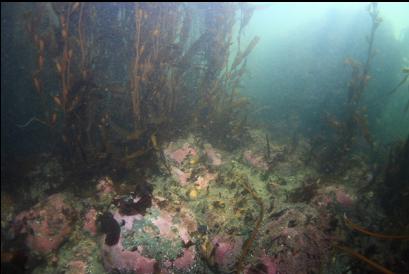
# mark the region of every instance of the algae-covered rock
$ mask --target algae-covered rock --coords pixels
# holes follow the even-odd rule
[[[184,225],[184,216],[178,216],[174,213],[156,208],[150,208],[144,216],[139,214],[130,216],[120,215],[117,211],[113,214],[118,223],[122,224],[120,237],[117,244],[110,246],[103,243],[103,261],[107,271],[133,271],[137,273],[153,273],[156,268],[169,269],[175,268],[186,270],[194,266],[196,260],[195,249],[190,246],[191,239],[188,232],[189,228]]]
[[[73,207],[70,203],[70,199],[66,198],[63,194],[58,193],[50,196],[45,200],[37,204],[29,210],[22,212],[16,216],[14,227],[16,234],[27,234],[26,241],[26,245],[32,252],[45,255],[59,248],[59,247],[72,231],[72,224],[75,218],[76,213]]]

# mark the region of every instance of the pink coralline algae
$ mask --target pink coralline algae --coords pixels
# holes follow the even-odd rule
[[[63,194],[55,194],[50,196],[44,201],[35,205],[32,209],[22,212],[16,216],[14,228],[17,234],[23,233],[27,233],[26,244],[31,250],[32,252],[44,255],[56,250],[69,235],[72,230],[71,224],[74,218],[75,213],[73,209],[65,200]]]
[[[325,216],[321,216],[312,223],[308,216],[316,215],[315,210],[307,206],[303,209],[288,209],[279,217],[267,225],[267,230],[270,236],[262,241],[270,244],[263,247],[270,254],[262,257],[266,261],[268,257],[271,263],[270,268],[276,267],[276,271],[283,273],[295,273],[318,272],[321,266],[321,262],[325,260],[331,245],[331,236],[323,232],[329,227],[328,220]]]
[[[205,153],[211,165],[218,166],[222,164],[221,154],[217,152],[216,151],[210,144],[209,144],[205,146]]]
[[[97,193],[99,197],[100,198],[107,197],[105,196],[110,195],[114,193],[114,185],[111,179],[107,177],[106,177],[99,179],[99,180],[96,187]]]
[[[185,242],[183,243],[188,243],[190,239],[189,235],[186,228],[185,227],[173,224],[173,220],[172,222],[173,217],[172,215],[166,212],[161,212],[161,214],[158,218],[153,220],[152,223],[158,228],[159,228],[160,233],[159,234],[163,237],[169,239],[174,239],[178,237],[178,236]]]
[[[144,274],[150,274],[154,272],[154,268],[156,261],[155,259],[151,259],[143,256],[141,254],[138,250],[132,251],[127,250],[123,247],[122,242],[122,234],[119,241],[117,245],[110,246],[103,244],[103,260],[105,268],[109,271],[119,270],[120,271],[133,271],[137,273]]]
[[[231,270],[240,254],[243,242],[242,238],[237,237],[233,238],[227,238],[219,236],[216,236],[212,241],[213,246],[215,246],[215,261],[219,270],[223,271],[227,271]]]
[[[178,181],[181,186],[186,186],[190,183],[189,180],[191,176],[192,172],[190,171],[186,172],[176,167],[172,166],[171,169],[172,174],[174,178]],[[195,185],[200,189],[206,188],[213,179],[214,181],[217,177],[217,173],[211,173],[206,170],[204,170],[204,174],[198,176],[194,184]]]
[[[172,174],[176,180],[180,183],[181,186],[185,186],[188,185],[189,182],[188,181],[191,175],[191,172],[185,172],[176,167],[172,166],[171,169]]]
[[[106,245],[103,240],[103,261],[105,268],[109,271],[119,270],[120,271],[134,271],[137,273],[146,274],[153,273],[155,263],[156,263],[155,259],[151,259],[143,256],[138,250],[130,251],[125,249],[122,244],[123,238],[123,233],[121,233],[120,238],[117,244],[110,246]],[[132,229],[133,222],[136,220],[138,221],[143,219],[143,216],[139,214],[131,216],[121,215],[117,212],[114,212],[114,217],[118,223],[124,223],[122,231],[128,231]]]
[[[197,179],[194,184],[200,189],[203,189],[207,187],[211,181],[216,179],[217,178],[217,174],[213,173],[206,172],[203,176],[199,176]]]
[[[165,155],[179,164],[183,164],[182,163],[189,155],[191,156],[195,156],[197,153],[196,149],[191,145],[188,143],[183,144],[183,146],[181,148],[177,149],[176,150],[172,148],[173,144],[171,143],[167,149],[165,149]]]
[[[266,268],[267,269],[266,273],[269,274],[276,274],[277,272],[277,266],[274,260],[271,258],[265,255],[263,256],[262,256],[260,261],[261,261]]]
[[[255,153],[249,150],[246,150],[243,155],[246,162],[255,168],[263,171],[267,171],[269,168],[268,164],[267,163],[262,155],[258,155]]]
[[[184,250],[184,251],[183,255],[172,262],[168,261],[167,261],[163,264],[167,267],[171,267],[171,266],[175,267],[180,270],[187,269],[195,262],[196,254],[196,252],[194,246],[192,246],[189,248]]]
[[[342,189],[336,189],[335,192],[336,197],[336,201],[341,205],[345,207],[350,207],[352,206],[354,202],[351,196]]]
[[[159,212],[159,216],[153,217],[148,214],[144,216],[138,214],[133,216],[120,215],[117,211],[113,215],[117,222],[123,224],[120,236],[118,243],[112,246],[105,245],[103,240],[103,262],[106,270],[111,271],[117,270],[126,272],[132,271],[136,273],[145,274],[151,274],[158,270],[160,265],[156,259],[144,254],[144,246],[138,245],[135,249],[129,250],[124,247],[124,241],[126,234],[135,229],[133,226],[134,222],[143,222],[144,218],[149,218],[151,224],[158,229],[158,234],[149,228],[140,232],[149,235],[152,233],[158,237],[175,241],[181,240],[186,244],[191,240],[188,232],[188,228],[184,226],[186,214],[180,214],[181,222],[177,224],[173,222],[175,215],[163,210]],[[182,249],[183,253],[179,257],[172,261],[165,260],[161,262],[162,266],[161,273],[169,273],[168,270],[175,268],[185,271],[189,269],[196,261],[196,253],[193,245],[188,248]]]
[[[143,219],[143,215],[139,214],[133,215],[122,215],[117,211],[115,211],[113,215],[114,219],[119,223],[121,223],[124,229],[127,230],[131,230],[132,228],[133,223],[135,220],[139,220],[138,221]]]
[[[87,263],[83,261],[79,260],[75,260],[70,262],[67,264],[69,270],[68,270],[67,274],[86,274],[87,272]]]
[[[92,208],[86,213],[85,217],[83,229],[89,233],[93,236],[95,236],[97,232],[96,221],[97,215],[97,211],[93,208]]]
[[[319,194],[315,197],[313,201],[319,206],[321,207],[325,207],[331,204],[336,204],[347,208],[353,206],[355,199],[346,191],[344,187],[338,186],[328,186],[321,189],[319,190]]]
[[[264,250],[261,256],[259,256],[258,263],[257,265],[249,266],[247,266],[244,272],[247,274],[258,274],[262,273],[269,274],[276,274],[277,272],[277,266],[276,259],[270,257],[265,254]]]

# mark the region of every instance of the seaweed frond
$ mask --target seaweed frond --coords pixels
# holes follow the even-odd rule
[[[259,211],[259,215],[253,230],[250,236],[243,244],[241,253],[237,261],[236,266],[236,273],[238,274],[242,273],[242,272],[244,265],[244,258],[246,258],[255,239],[260,228],[264,215],[264,205],[262,200],[257,194],[254,189],[251,188],[248,182],[249,181],[243,181],[243,185],[244,189],[248,191],[259,206],[260,210]]]
[[[409,240],[409,235],[387,235],[375,232],[372,232],[368,230],[365,228],[353,223],[352,221],[348,219],[346,215],[344,213],[344,216],[345,224],[352,229],[358,231],[362,233],[376,238],[385,239],[407,240]]]
[[[392,274],[395,273],[391,271],[382,266],[366,257],[360,254],[348,247],[339,245],[335,245],[335,247],[362,261],[369,265],[378,271],[385,274]]]

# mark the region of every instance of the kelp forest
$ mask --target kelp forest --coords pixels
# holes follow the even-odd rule
[[[72,3],[35,4],[32,11],[26,15],[26,29],[36,52],[36,67],[32,74],[34,90],[41,99],[42,116],[32,118],[24,126],[38,122],[49,128],[50,133],[68,162],[87,166],[107,160],[127,165],[134,160],[156,154],[162,143],[181,134],[188,128],[209,136],[221,144],[221,138],[228,138],[226,146],[232,148],[239,143],[246,126],[246,115],[245,108],[248,103],[238,92],[239,81],[245,70],[246,57],[256,45],[259,38],[255,36],[251,43],[237,50],[233,62],[229,62],[233,40],[240,42],[240,37],[233,37],[233,27],[236,14],[241,13],[240,29],[244,29],[251,17],[252,10],[244,5],[198,5],[194,10],[181,3],[147,3],[103,6],[76,2]]]
[[[40,2],[36,3],[1,3],[1,48],[1,273],[185,274],[372,273],[409,273],[409,80],[409,5],[404,3],[296,3],[215,3],[149,2],[127,3]]]

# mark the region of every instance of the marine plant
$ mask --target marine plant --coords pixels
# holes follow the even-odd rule
[[[392,95],[394,93],[402,86],[408,81],[409,77],[409,68],[404,68],[403,67],[402,72],[406,74],[402,79],[387,95]],[[409,111],[409,99],[404,108],[404,111],[405,113]],[[408,94],[409,92],[409,84],[408,86]]]
[[[370,231],[363,227],[354,223],[344,214],[344,220],[346,225],[350,228],[366,235],[380,239],[387,240],[400,240],[402,241],[409,240],[409,235],[391,235],[374,232]],[[380,272],[386,274],[395,273],[377,263],[362,255],[350,248],[344,245],[336,244],[335,247],[336,248],[364,262],[368,265]]]
[[[163,262],[167,260],[174,260],[183,254],[183,250],[184,248],[182,240],[178,237],[177,239],[168,239],[160,235],[160,229],[151,221],[156,218],[158,213],[150,211],[151,215],[147,215],[143,220],[135,220],[131,230],[125,232],[123,238],[122,243],[125,249],[133,251],[139,246],[144,248],[143,249],[142,255],[146,256],[150,258],[154,258],[158,261]]]
[[[375,262],[360,254],[356,252],[350,248],[345,246],[337,245],[335,247],[340,250],[345,252],[354,257],[364,262],[381,273],[388,274],[393,274],[393,272],[389,270]]]
[[[395,219],[395,226],[399,227],[404,229],[409,221],[409,217],[406,213],[409,209],[409,205],[407,201],[407,194],[409,190],[408,182],[409,180],[409,171],[408,167],[409,163],[409,135],[404,142],[398,142],[391,147],[387,161],[384,170],[384,178],[376,188],[376,192],[379,198],[380,204],[387,213],[389,215]]]
[[[389,235],[370,231],[363,227],[354,223],[349,219],[348,219],[346,215],[344,213],[344,220],[346,225],[352,229],[358,231],[362,233],[376,238],[383,239],[405,240],[409,240],[409,235]]]
[[[35,11],[27,15],[27,32],[32,39],[35,48],[37,61],[32,78],[35,92],[40,96],[44,117],[35,117],[32,121],[41,121],[52,129],[54,140],[71,163],[92,166],[105,163],[128,167],[138,164],[139,159],[163,159],[161,145],[171,136],[183,134],[192,127],[216,143],[230,147],[235,147],[245,132],[247,121],[244,109],[250,104],[248,100],[239,95],[240,81],[246,70],[246,58],[258,43],[260,37],[254,37],[245,49],[241,50],[240,38],[255,9],[245,4],[204,3],[200,4],[174,3],[146,3],[104,4],[75,2],[71,3],[32,3]],[[231,49],[234,42],[239,46],[235,58]],[[237,35],[233,32],[235,24],[239,24],[239,31]],[[226,141],[221,141],[222,137],[227,137]]]
[[[252,189],[248,181],[243,181],[243,186],[246,191],[249,192],[253,199],[255,200],[259,207],[259,215],[252,231],[248,238],[247,238],[243,244],[241,253],[237,260],[235,268],[236,273],[240,274],[243,271],[245,260],[251,249],[252,245],[256,239],[258,233],[260,229],[260,227],[264,217],[264,204],[262,200],[257,194],[253,188]]]
[[[326,114],[325,118],[329,127],[336,132],[334,137],[330,137],[321,158],[321,169],[326,172],[338,170],[342,165],[359,138],[363,138],[372,149],[374,146],[374,142],[368,127],[368,122],[366,113],[366,109],[363,105],[362,101],[363,95],[366,90],[368,83],[371,78],[370,73],[370,69],[375,53],[373,47],[376,31],[383,20],[379,15],[379,11],[377,3],[373,3],[368,6],[368,12],[372,21],[370,34],[367,38],[368,47],[366,55],[366,60],[364,64],[350,58],[346,59],[345,63],[351,66],[352,70],[351,80],[349,81],[347,99],[345,106],[342,112],[342,117],[337,117],[328,113]]]

